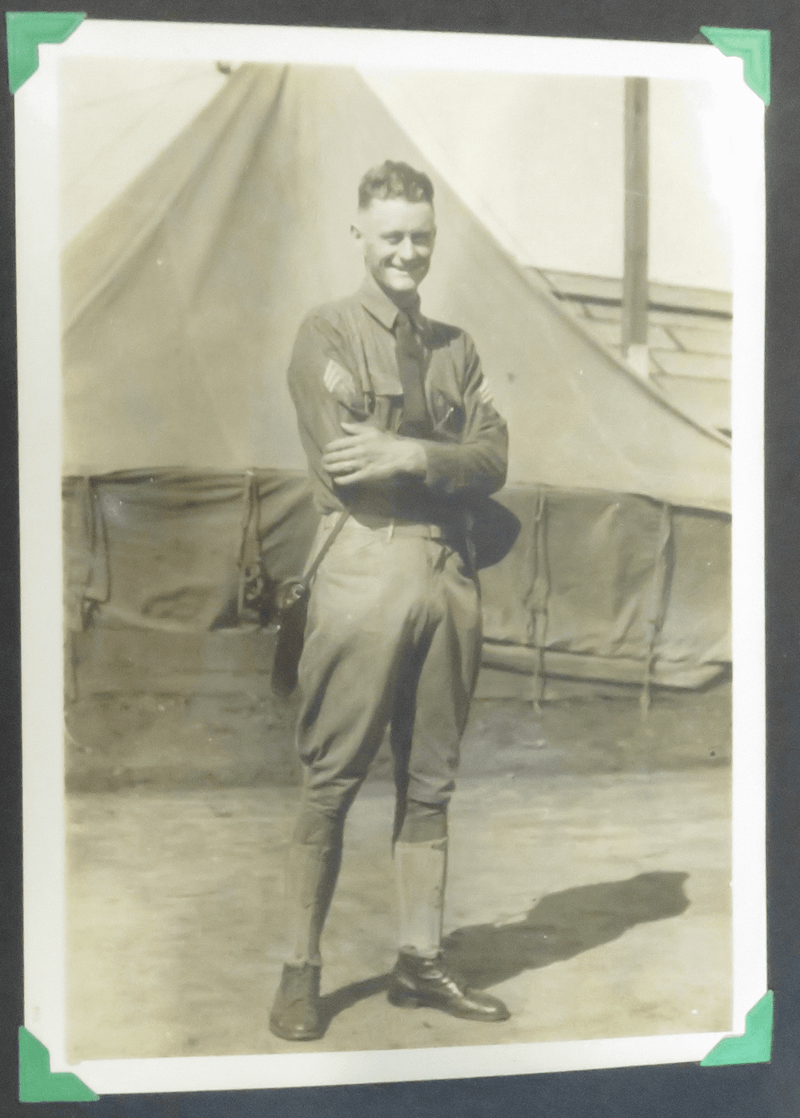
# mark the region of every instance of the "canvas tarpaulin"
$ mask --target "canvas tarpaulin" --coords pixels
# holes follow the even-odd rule
[[[506,488],[500,498],[518,517],[523,527],[513,550],[501,564],[481,572],[485,637],[484,664],[543,675],[561,675],[693,687],[712,679],[730,659],[730,570],[728,560],[728,521],[717,514],[681,509],[636,496],[519,486]]]
[[[358,180],[366,168],[390,157],[427,169],[434,181],[439,233],[433,266],[422,293],[425,312],[468,329],[476,341],[498,408],[510,422],[510,487],[502,496],[524,521],[520,540],[503,564],[484,573],[487,654],[520,653],[500,666],[535,672],[577,657],[575,672],[603,676],[623,664],[629,676],[698,683],[697,668],[727,656],[730,449],[724,438],[693,423],[580,328],[545,288],[510,259],[452,189],[427,162],[356,72],[342,68],[245,66],[165,152],[65,250],[63,264],[63,359],[68,605],[72,625],[200,632],[236,623],[248,503],[256,480],[259,527],[271,578],[298,574],[315,519],[301,475],[305,465],[285,378],[296,327],[311,307],[356,289],[363,266],[348,233]]]
[[[523,524],[515,546],[502,562],[481,572],[484,621],[484,662],[489,666],[535,674],[564,674],[692,687],[710,678],[730,656],[724,592],[730,580],[723,561],[726,523],[718,515],[677,509],[639,497],[511,486],[500,497]],[[250,534],[258,541],[267,587],[301,571],[318,521],[304,475],[283,471],[206,474],[165,471],[71,480],[64,487],[68,619],[73,629],[132,627],[178,634],[234,627],[241,619],[242,547]]]
[[[130,626],[193,632],[236,625],[241,616],[240,585],[243,571],[242,552],[250,527],[259,544],[265,570],[275,583],[301,572],[318,520],[304,475],[281,471],[253,471],[249,474],[164,471],[145,473],[133,472],[96,479],[67,479],[63,488],[67,623],[79,630],[89,623],[105,626]]]

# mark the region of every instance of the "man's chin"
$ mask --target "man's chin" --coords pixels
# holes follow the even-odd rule
[[[420,280],[413,277],[407,274],[401,275],[385,275],[382,279],[382,285],[388,290],[397,294],[413,294],[417,289]]]

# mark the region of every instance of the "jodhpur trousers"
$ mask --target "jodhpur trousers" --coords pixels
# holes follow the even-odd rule
[[[331,820],[345,816],[389,726],[398,798],[395,838],[406,801],[445,806],[453,790],[461,742],[479,665],[481,637],[480,603],[477,581],[437,527],[406,523],[369,526],[351,517],[322,561],[311,590],[304,648],[299,668],[302,704],[297,733],[299,754],[305,768],[305,806]],[[325,516],[315,546],[319,549],[339,514]]]

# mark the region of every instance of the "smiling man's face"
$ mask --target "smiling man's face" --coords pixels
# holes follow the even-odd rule
[[[436,229],[433,207],[426,201],[411,202],[401,197],[373,199],[367,209],[359,211],[352,233],[362,245],[366,267],[378,283],[394,301],[401,304],[413,299],[419,285],[428,273],[435,241]]]

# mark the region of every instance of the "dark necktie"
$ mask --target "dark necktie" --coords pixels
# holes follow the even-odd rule
[[[402,436],[423,437],[431,433],[431,425],[424,392],[423,369],[424,353],[416,331],[408,315],[402,311],[397,314],[395,329],[395,342],[398,371],[403,393],[403,419],[398,431]]]

